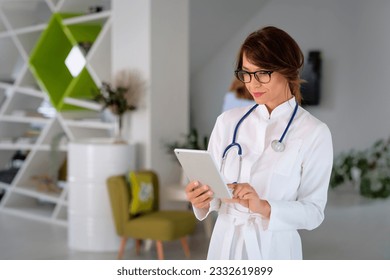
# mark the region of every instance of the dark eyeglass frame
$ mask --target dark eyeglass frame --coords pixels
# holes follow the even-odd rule
[[[271,80],[271,74],[275,71],[261,70],[253,72],[249,72],[241,69],[238,69],[234,71],[236,78],[240,80],[241,82],[246,83],[250,83],[252,80],[252,75],[254,76],[256,80],[260,83],[265,84],[269,83]],[[269,77],[269,81],[265,82],[261,82],[257,75],[257,73],[263,74],[267,74]],[[246,82],[240,79],[239,74],[241,72],[242,72],[246,74],[249,74],[250,80]]]

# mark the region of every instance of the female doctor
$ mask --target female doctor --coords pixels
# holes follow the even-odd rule
[[[191,181],[186,187],[187,198],[192,203],[195,215],[199,220],[203,220],[213,211],[218,211],[218,216],[209,245],[207,259],[302,259],[301,240],[297,230],[302,229],[311,230],[319,226],[323,220],[333,159],[333,151],[331,134],[326,124],[317,119],[299,105],[301,100],[299,73],[304,61],[302,52],[293,38],[282,30],[272,26],[268,26],[250,34],[240,48],[235,76],[244,83],[256,102],[253,106],[228,110],[219,116],[210,138],[208,150],[221,167],[221,171],[233,193],[233,198],[221,200],[213,197],[213,186],[202,185],[199,181]]]

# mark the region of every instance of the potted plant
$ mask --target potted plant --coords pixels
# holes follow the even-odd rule
[[[174,149],[176,148],[189,149],[206,150],[208,145],[208,136],[204,136],[201,142],[199,138],[198,131],[194,128],[192,129],[191,129],[189,133],[184,135],[184,140],[179,141],[175,141],[171,143],[167,143],[166,145],[167,151],[169,154],[174,155]]]
[[[102,110],[108,108],[113,114],[117,116],[117,126],[115,138],[119,141],[123,141],[122,134],[124,114],[129,111],[133,111],[137,109],[140,96],[141,96],[145,88],[145,82],[138,71],[132,70],[123,70],[116,75],[115,84],[113,85],[107,82],[103,82],[100,88],[93,93],[94,100],[102,104]]]
[[[337,157],[335,158],[330,183],[330,188],[335,188],[343,184],[350,182],[357,186],[361,195],[365,197],[374,198],[385,198],[390,196],[390,138],[387,140],[379,140],[373,144],[373,146],[368,149],[361,151],[352,150],[347,153],[342,153]]]

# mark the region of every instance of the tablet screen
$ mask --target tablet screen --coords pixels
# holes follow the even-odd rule
[[[190,181],[199,181],[202,185],[207,185],[211,188],[214,193],[214,197],[221,198],[232,198],[231,192],[219,171],[215,162],[213,158],[209,152],[202,150],[180,149],[175,149],[174,151],[183,169],[185,174]]]

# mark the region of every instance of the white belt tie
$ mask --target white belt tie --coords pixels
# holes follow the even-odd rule
[[[242,237],[236,240],[237,247],[234,249],[235,253],[234,259],[242,259],[242,253],[244,244],[249,260],[267,259],[268,257],[270,244],[272,233],[268,231],[264,231],[262,228],[262,218],[260,214],[254,213],[249,213],[241,212],[231,207],[227,207],[226,205],[221,205],[220,214],[226,214],[234,226],[230,226],[225,235],[222,247],[221,259],[231,259],[231,249],[235,232],[238,226],[242,226]],[[260,239],[259,241],[257,231],[262,231],[259,233]]]

